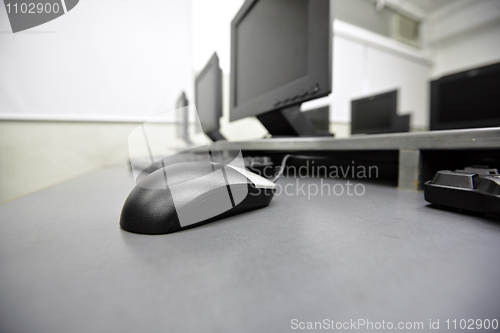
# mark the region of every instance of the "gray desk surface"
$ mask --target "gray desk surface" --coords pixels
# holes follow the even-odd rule
[[[309,199],[302,194],[291,196],[277,195],[269,207],[170,235],[148,236],[129,233],[120,229],[118,223],[121,206],[134,183],[125,169],[103,169],[38,192],[0,206],[0,331],[5,332],[274,332],[291,331],[291,319],[305,321],[367,319],[374,321],[423,321],[427,328],[429,320],[445,319],[500,318],[500,223],[486,218],[439,210],[427,206],[422,193],[409,192],[375,184],[367,184],[364,196],[314,196]],[[298,185],[321,184],[319,179],[300,179]],[[297,179],[281,179],[280,185],[296,184]],[[325,180],[330,184],[345,184],[345,180]]]

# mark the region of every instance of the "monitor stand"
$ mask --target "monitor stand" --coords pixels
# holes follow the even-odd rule
[[[215,142],[217,141],[226,140],[226,138],[218,131],[220,130],[217,130],[207,133],[206,134],[211,140]]]
[[[183,129],[182,137],[183,141],[189,146],[193,145],[193,143],[190,138],[187,125],[187,121],[185,124],[187,126],[183,126],[182,131]]]
[[[281,137],[285,136],[290,137],[309,137],[334,136],[327,131],[318,130],[304,113],[300,111],[300,104],[262,114],[257,117],[259,120],[273,137]]]

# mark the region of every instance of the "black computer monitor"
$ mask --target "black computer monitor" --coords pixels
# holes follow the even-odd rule
[[[397,110],[398,90],[392,91],[363,98],[351,101],[351,134],[373,134],[384,133],[409,132],[410,115],[397,115]]]
[[[499,100],[500,84],[500,63],[496,64],[474,69],[451,75],[445,76],[437,80],[431,81],[430,130],[458,129],[485,127],[495,127],[500,126],[500,104]]]
[[[256,116],[273,136],[317,136],[329,134],[317,131],[309,119],[300,112],[300,103],[328,95],[332,89],[332,35],[333,5],[331,0],[247,0],[243,5],[231,23],[231,68],[230,117],[231,121],[250,116]]]
[[[219,121],[222,116],[222,71],[219,66],[219,60],[217,54],[213,55],[195,80],[195,102],[201,126],[207,136],[214,141],[225,139],[219,131],[220,127]]]
[[[190,104],[184,92],[182,92],[176,102],[176,108],[177,112],[176,117],[177,117],[176,122],[176,129],[177,137],[182,139],[186,144],[192,144],[192,141],[190,140],[188,128],[189,124],[189,117],[188,110],[185,108]]]

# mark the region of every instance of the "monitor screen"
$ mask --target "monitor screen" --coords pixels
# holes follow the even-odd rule
[[[236,64],[236,70],[238,74],[236,80],[236,103],[241,104],[294,80],[307,75],[308,11],[308,1],[284,0],[275,0],[271,1],[257,1],[236,28],[236,37],[238,41],[236,48],[236,56],[238,60]]]
[[[498,95],[500,91],[500,77],[499,73],[488,73],[488,74],[474,77],[461,81],[443,82],[440,87],[439,116],[438,118],[439,122],[444,122],[467,121],[481,119],[491,119],[498,118],[500,113],[499,110]]]
[[[219,129],[219,119],[222,114],[222,90],[221,71],[218,64],[218,59],[213,58],[217,56],[215,54],[196,79],[195,86],[195,91],[196,107],[202,128],[205,133],[213,132]]]
[[[328,95],[331,91],[332,61],[332,34],[333,6],[329,0],[247,0],[233,20],[231,26],[231,68],[230,117],[231,121],[250,116],[258,116],[264,113],[297,105],[305,101]]]
[[[352,101],[351,118],[351,130],[352,134],[369,133],[379,133],[390,132],[393,125],[393,121],[397,113],[397,91],[393,91],[391,92],[377,95]]]

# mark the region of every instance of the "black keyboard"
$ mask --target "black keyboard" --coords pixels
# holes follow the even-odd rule
[[[462,170],[449,171],[447,170],[438,171],[432,180],[424,183],[424,196],[425,200],[433,204],[438,205],[496,215],[500,215],[500,176],[497,169],[482,167],[468,167]]]

